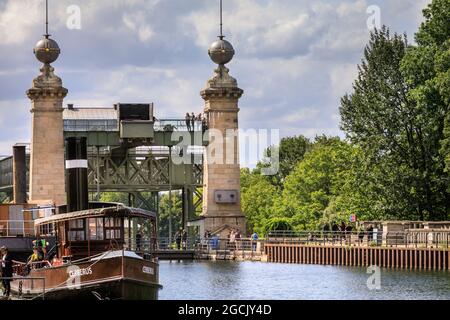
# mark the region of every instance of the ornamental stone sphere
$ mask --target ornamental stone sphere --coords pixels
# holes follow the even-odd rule
[[[56,61],[59,56],[60,52],[60,49],[56,41],[55,41],[51,39],[46,36],[45,38],[40,40],[36,45],[34,49],[34,53],[37,59],[41,62],[45,64],[49,64],[55,61]]]
[[[212,61],[220,65],[224,65],[231,61],[235,53],[234,49],[230,42],[227,41],[222,39],[216,41],[213,43],[208,51],[208,53]]]

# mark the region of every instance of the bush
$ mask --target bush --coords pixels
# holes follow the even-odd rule
[[[292,221],[288,218],[275,217],[268,220],[264,226],[264,231],[266,235],[270,232],[273,231],[292,231],[293,229],[291,222]]]

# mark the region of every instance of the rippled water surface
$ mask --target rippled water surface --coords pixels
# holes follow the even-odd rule
[[[243,299],[339,299],[349,300],[368,299],[372,300],[377,299],[450,299],[450,272],[404,271],[381,269],[381,290],[368,290],[367,283],[369,276],[364,268],[311,265],[285,264],[277,264],[257,262],[233,262],[215,261],[176,262],[160,261],[160,282],[164,287],[160,292],[160,299],[234,299],[238,300]]]

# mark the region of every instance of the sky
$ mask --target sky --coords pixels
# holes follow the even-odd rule
[[[393,32],[406,33],[411,42],[423,19],[422,10],[431,0],[224,0],[224,33],[236,50],[235,58],[227,66],[245,93],[239,102],[240,109],[239,122],[242,129],[279,129],[281,137],[301,134],[311,138],[321,134],[345,136],[339,129],[339,110],[340,98],[351,91],[364,48],[368,41],[371,22],[375,21],[390,27]],[[204,103],[199,93],[213,74],[215,66],[206,52],[219,33],[219,0],[50,0],[50,34],[59,43],[62,53],[54,65],[56,72],[69,92],[63,103],[83,107],[111,106],[118,102],[154,102],[156,118],[172,117],[182,118],[187,111],[198,113],[202,111]],[[24,93],[30,88],[32,79],[38,75],[40,65],[33,55],[32,49],[45,31],[45,0],[0,0],[0,113],[0,155],[11,155],[13,143],[29,142],[31,125],[30,102]]]

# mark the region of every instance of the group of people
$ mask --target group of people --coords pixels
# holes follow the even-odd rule
[[[38,239],[33,241],[33,254],[28,258],[27,265],[27,269],[37,269],[42,267],[42,261],[43,261],[48,258],[47,255],[47,247],[48,243],[43,239]]]
[[[180,231],[179,229],[175,235],[175,240],[177,249],[180,250],[182,249],[185,250],[187,249],[187,231],[181,228]]]
[[[333,236],[333,239],[339,238],[346,239],[352,234],[355,229],[358,236],[358,242],[362,242],[365,236],[369,238],[372,236],[374,229],[372,225],[369,225],[366,229],[362,226],[359,227],[355,227],[350,224],[346,225],[344,221],[342,221],[339,226],[336,222],[331,225],[331,230],[329,224],[325,224],[322,229],[325,239],[327,239],[330,232]],[[313,240],[315,239],[310,239]]]
[[[207,129],[207,120],[205,116],[201,113],[200,112],[197,116],[192,112],[191,114],[187,113],[186,114],[185,119],[187,128],[189,132],[191,132],[196,131],[201,129],[204,133]]]
[[[227,245],[227,249],[232,250],[241,249],[242,239],[242,235],[239,229],[235,228],[230,230],[226,239]],[[220,239],[218,234],[212,234],[210,230],[206,230],[204,234],[204,238],[203,243],[205,245],[210,245],[213,250],[219,249],[219,243]],[[257,245],[259,238],[258,234],[255,232],[253,232],[250,238],[251,242],[251,247],[252,251],[257,251]]]

